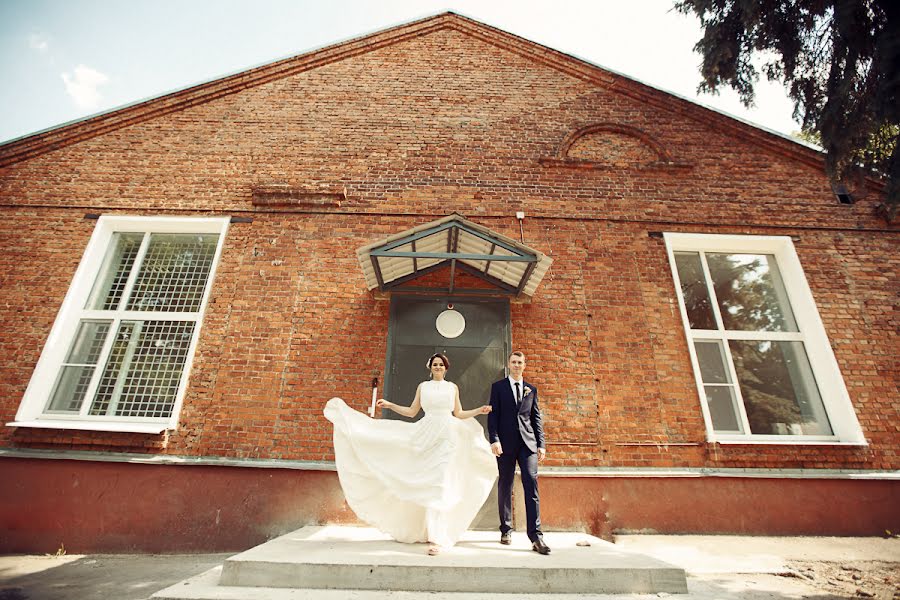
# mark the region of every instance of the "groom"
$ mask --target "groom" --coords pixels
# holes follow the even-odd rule
[[[518,462],[523,485],[527,522],[527,534],[532,543],[532,549],[543,555],[550,554],[550,549],[543,540],[540,524],[537,464],[545,458],[545,447],[541,413],[538,404],[538,392],[536,386],[524,381],[525,356],[522,352],[516,351],[510,354],[508,361],[508,377],[494,383],[491,388],[490,403],[492,409],[488,416],[488,429],[492,452],[497,458],[499,474],[498,487],[498,499],[501,537],[500,543],[508,546],[511,542],[511,497],[516,463]]]

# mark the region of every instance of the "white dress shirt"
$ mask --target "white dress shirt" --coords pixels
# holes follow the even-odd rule
[[[524,380],[515,380],[512,376],[508,376],[508,380],[515,400],[518,406],[520,401],[520,397],[516,397],[516,388],[515,384],[518,383],[519,385],[519,392],[523,399],[525,394],[524,385]]]

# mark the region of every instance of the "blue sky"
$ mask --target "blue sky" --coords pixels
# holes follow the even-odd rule
[[[700,57],[691,50],[701,34],[698,20],[672,11],[672,0],[517,1],[497,0],[464,1],[396,0],[0,0],[0,143],[122,106],[323,46],[444,11],[451,10],[776,131],[788,134],[800,128],[791,118],[792,106],[781,85],[760,81],[756,109],[745,110],[731,91],[718,96],[696,95]]]

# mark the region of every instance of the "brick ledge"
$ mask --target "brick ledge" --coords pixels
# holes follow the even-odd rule
[[[596,478],[603,477],[697,478],[712,477],[800,479],[835,479],[900,480],[900,471],[849,469],[791,469],[687,467],[683,468],[587,467],[544,467],[539,471],[542,477]],[[335,464],[330,461],[319,461],[210,457],[195,457],[172,455],[159,455],[153,456],[126,453],[4,448],[0,450],[0,459],[9,458],[55,460],[71,460],[177,466],[214,466],[248,468],[271,468],[316,471],[336,471]]]

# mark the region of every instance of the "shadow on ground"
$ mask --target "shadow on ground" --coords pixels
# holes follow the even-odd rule
[[[28,561],[27,574],[17,574],[11,569],[0,566],[0,600],[146,600],[157,591],[221,564],[232,553],[222,554],[159,555],[91,555],[60,564],[57,557],[19,557],[23,561]],[[1,557],[0,564],[13,559],[15,557]],[[41,560],[46,564],[46,568],[42,568]]]

